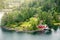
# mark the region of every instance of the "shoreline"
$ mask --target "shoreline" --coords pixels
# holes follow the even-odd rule
[[[4,27],[0,27],[3,29],[1,30],[7,31],[11,31],[18,32],[29,33],[39,32],[43,32],[43,33],[47,30],[38,30],[26,31],[15,30],[15,29]]]

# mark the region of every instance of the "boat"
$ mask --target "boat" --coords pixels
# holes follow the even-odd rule
[[[37,26],[39,30],[40,29],[41,31],[45,30],[48,30],[49,28],[46,24],[44,25],[39,25]]]

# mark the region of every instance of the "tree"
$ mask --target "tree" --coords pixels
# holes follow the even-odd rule
[[[4,0],[0,0],[0,9],[3,9],[4,7]]]

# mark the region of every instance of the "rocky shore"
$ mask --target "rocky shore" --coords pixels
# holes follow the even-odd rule
[[[0,27],[3,29],[1,30],[8,31],[12,31],[16,32],[27,33],[33,33],[37,32],[42,33],[48,32],[50,30],[45,30],[41,31],[43,30],[38,30],[26,31],[15,30],[15,29],[4,27]]]

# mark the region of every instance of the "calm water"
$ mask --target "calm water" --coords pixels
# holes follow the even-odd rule
[[[39,33],[34,34],[24,33],[19,33],[15,32],[3,31],[0,27],[0,40],[60,40],[60,30],[59,29],[55,32],[54,30],[52,33],[48,34],[44,33],[38,34]]]
[[[52,32],[46,33],[38,33],[34,34],[24,33],[20,33],[7,31],[3,31],[1,27],[0,28],[0,40],[60,40],[60,29],[56,30],[58,31],[53,31],[52,29]],[[1,23],[1,18],[3,14],[0,13],[0,25]]]

